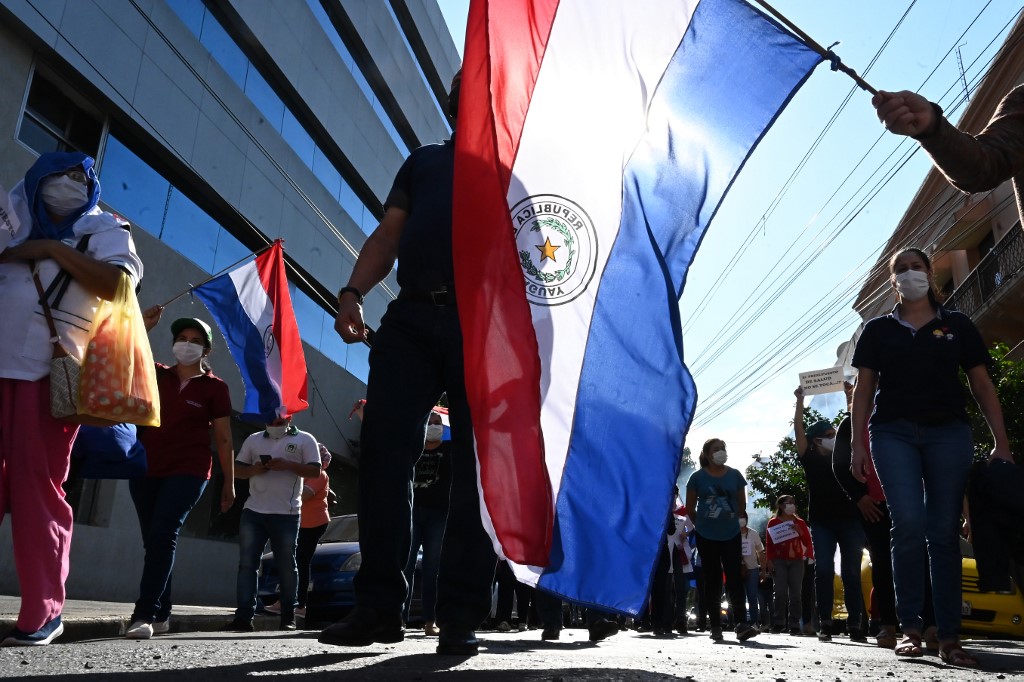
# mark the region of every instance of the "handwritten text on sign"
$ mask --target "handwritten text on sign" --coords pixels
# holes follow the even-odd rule
[[[799,373],[800,385],[805,395],[815,395],[843,390],[844,370],[841,365],[822,370]]]

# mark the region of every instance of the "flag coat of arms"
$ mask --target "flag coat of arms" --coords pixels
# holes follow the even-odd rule
[[[467,387],[475,433],[483,518],[500,553],[514,562],[520,579],[572,600],[634,615],[645,601],[657,555],[663,545],[683,443],[696,405],[696,387],[685,365],[678,305],[688,270],[707,227],[752,149],[822,57],[742,0],[629,0],[595,3],[588,0],[472,0],[468,22],[457,134],[453,228],[456,285],[464,339]]]
[[[248,420],[269,423],[279,415],[292,414],[307,409],[307,371],[302,344],[289,293],[281,240],[276,240],[271,247],[247,264],[196,287],[193,291],[205,304],[222,332],[241,374],[245,389],[245,402],[241,417]]]

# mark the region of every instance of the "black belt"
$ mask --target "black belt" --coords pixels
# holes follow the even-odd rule
[[[455,291],[446,286],[442,286],[432,290],[424,289],[413,289],[408,287],[404,287],[400,290],[397,299],[403,301],[430,304],[436,306],[450,306],[455,305]]]

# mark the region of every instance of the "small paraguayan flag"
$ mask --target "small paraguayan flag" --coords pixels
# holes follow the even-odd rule
[[[307,370],[300,336],[289,294],[281,240],[276,240],[273,245],[250,262],[195,288],[195,292],[205,304],[219,327],[240,370],[245,387],[245,404],[240,417],[253,421],[270,422],[278,415],[291,414],[307,409]]]

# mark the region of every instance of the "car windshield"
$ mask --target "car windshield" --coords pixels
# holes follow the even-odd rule
[[[350,542],[358,542],[358,522],[356,514],[351,514],[333,518],[329,522],[328,526],[319,543]]]

